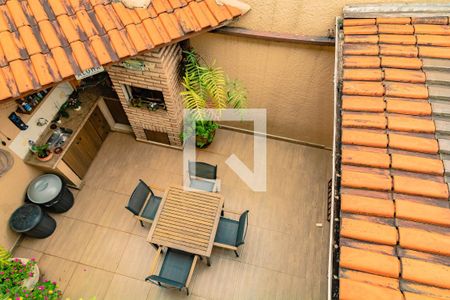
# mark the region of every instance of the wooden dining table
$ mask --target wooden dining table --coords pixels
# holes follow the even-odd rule
[[[224,201],[223,195],[216,193],[194,190],[186,190],[181,186],[170,186],[166,190],[159,207],[147,238],[147,241],[155,245],[176,249],[201,256],[206,257],[208,265],[210,265],[210,258],[219,222]]]

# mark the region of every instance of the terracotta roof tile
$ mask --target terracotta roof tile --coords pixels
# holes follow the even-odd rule
[[[16,82],[9,64],[9,66],[1,67],[7,86],[8,86],[10,91],[13,96],[13,97],[17,97],[20,93]]]
[[[379,68],[380,66],[380,60],[381,59],[376,56],[345,56],[344,59],[343,63],[345,68]]]
[[[444,171],[443,164],[440,159],[428,158],[410,155],[406,155],[394,153],[391,155],[392,159],[392,168],[401,170],[414,172],[421,173],[439,175],[443,175]]]
[[[368,221],[347,218],[343,218],[342,221],[340,231],[342,237],[376,243],[378,244],[395,245],[397,244],[398,238],[397,229],[393,226],[376,223]]]
[[[384,200],[386,199],[368,197],[356,195],[348,194],[341,194],[341,210],[344,212],[356,214],[382,217],[391,218],[394,216],[394,202],[390,200]]]
[[[446,299],[450,298],[450,291],[449,289],[445,289],[419,284],[416,283],[403,281],[400,286],[403,286],[404,290],[407,291],[415,293],[419,293],[424,295],[428,295],[432,297],[436,297],[440,300],[442,299]]]
[[[389,97],[411,98],[416,99],[428,99],[428,89],[425,85],[421,84],[400,83],[394,82],[386,82],[384,83],[386,91],[385,95]]]
[[[446,207],[441,207],[425,204],[420,203],[408,200],[396,199],[395,203],[396,207],[396,214],[397,218],[414,221],[416,222],[432,224],[441,226],[450,227],[450,209]]]
[[[408,115],[429,116],[431,115],[431,106],[429,102],[423,101],[415,101],[411,99],[393,98],[386,98],[386,110],[391,113],[406,114]]]
[[[373,44],[377,44],[379,41],[379,36],[377,35],[346,35],[344,38],[345,43],[350,43],[348,44],[354,43]]]
[[[340,260],[340,266],[345,268],[369,273],[394,278],[399,278],[400,268],[400,263],[397,257],[364,250],[346,247],[341,247]]]
[[[29,70],[32,64],[36,70],[31,85],[26,81],[18,84],[20,92],[29,91],[28,86],[39,87],[39,82],[50,84],[79,73],[91,67],[116,62],[120,59],[152,49],[157,46],[179,39],[189,32],[211,29],[243,14],[239,9],[228,5],[218,5],[215,0],[186,1],[182,0],[154,0],[148,9],[129,9],[119,2],[96,0],[85,1],[79,0],[51,0],[47,1],[35,0],[26,1],[10,0],[0,2],[0,67],[7,66],[17,60],[24,60],[23,65],[19,62],[10,67],[17,73],[9,78],[19,78],[17,71],[25,66]],[[15,97],[15,90],[0,94],[6,97]],[[15,84],[5,80],[9,89],[14,89]],[[54,57],[58,53],[62,57]],[[51,77],[54,82],[48,82]],[[6,99],[0,96],[0,100]]]
[[[450,234],[445,234],[428,231],[420,229],[403,227],[399,227],[399,242],[400,246],[404,248],[409,249],[431,253],[441,255],[450,256]]]
[[[439,58],[443,58],[450,59],[450,47],[432,47],[424,46],[420,46],[418,47],[419,51],[419,55],[420,57]]]
[[[380,49],[380,54],[384,56],[388,56],[407,57],[417,57],[418,55],[418,50],[416,46],[398,45],[385,44],[381,44],[379,45]]]
[[[446,266],[441,264],[432,263],[414,259],[405,258],[401,258],[402,268],[402,278],[415,282],[425,284],[442,288],[450,289],[450,266]]]
[[[378,55],[379,53],[379,49],[378,45],[372,45],[370,44],[366,45],[362,44],[344,44],[343,47],[343,54],[346,55]]]
[[[450,41],[449,36],[439,35],[416,35],[417,39],[417,44],[421,45],[434,46],[446,46],[446,47],[450,46]]]
[[[4,76],[3,71],[3,69],[0,69],[0,97],[5,98],[3,99],[7,98],[12,97],[12,94],[7,84],[6,79]]]
[[[22,58],[22,55],[18,46],[17,45],[12,33],[9,32],[9,31],[5,31],[0,33],[0,46],[2,47],[4,54],[6,58],[9,62]]]
[[[405,69],[421,69],[422,67],[422,62],[421,60],[417,58],[386,56],[382,56],[381,59],[381,66],[384,67],[396,68]]]
[[[379,42],[383,44],[387,44],[408,45],[415,45],[416,43],[416,37],[413,35],[405,35],[385,34],[380,34],[379,37]]]
[[[412,24],[429,24],[446,25],[449,23],[448,18],[448,17],[441,16],[437,16],[435,17],[412,17]]]
[[[53,25],[50,21],[46,20],[43,21],[38,24],[43,37],[49,49],[54,49],[52,48],[63,46],[62,42],[59,38],[57,33]]]
[[[33,67],[38,79],[40,84],[44,86],[53,82],[57,80],[61,80],[61,77],[59,75],[58,70],[53,67],[55,62],[51,63],[47,62],[54,59],[46,57],[42,54],[39,53],[31,56],[31,60]]]
[[[376,20],[374,19],[366,18],[368,19],[344,19],[343,23],[345,27],[352,26],[370,25],[372,25],[376,24]]]
[[[383,73],[381,69],[344,69],[343,74],[343,79],[346,80],[352,80],[371,81],[381,81],[383,78]]]
[[[387,121],[384,114],[378,114],[370,113],[372,114],[351,113],[347,113],[343,115],[342,124],[343,127],[369,128],[385,129],[387,125]]]
[[[342,149],[342,163],[354,165],[358,165],[374,167],[381,168],[389,168],[390,164],[390,159],[389,154],[385,153],[365,151],[360,150]]]
[[[384,101],[383,97],[377,97],[355,96],[346,96],[348,95],[342,97],[342,109],[350,111],[355,111],[378,112],[382,112],[385,110],[386,104]]]
[[[398,279],[381,276],[352,270],[342,269],[340,272],[340,277],[351,280],[370,284],[378,286],[385,287],[397,290],[399,289],[399,281]]]
[[[438,152],[439,148],[437,141],[435,139],[399,134],[389,133],[389,147],[396,149],[406,150],[407,151],[411,151],[434,154]]]
[[[411,83],[425,83],[426,79],[425,73],[422,71],[415,70],[395,69],[391,68],[387,68],[385,69],[384,70],[384,79],[388,81],[393,81]]]
[[[364,35],[368,34],[370,35],[377,34],[378,32],[378,27],[375,25],[363,25],[359,26],[348,26],[344,27],[344,34],[347,35]]]
[[[441,25],[421,24],[417,24],[415,25],[414,26],[416,35],[417,34],[423,34],[442,35],[450,35],[450,26],[448,25]]]
[[[28,0],[28,4],[32,13],[33,13],[33,16],[36,20],[38,22],[49,19],[49,16],[47,15],[45,10],[43,6],[42,5],[40,0]]]
[[[18,29],[23,43],[27,49],[28,55],[32,55],[35,54],[40,53],[45,49],[42,49],[40,44],[36,38],[31,27],[29,26],[23,26]]]
[[[442,298],[438,298],[425,295],[416,294],[414,293],[404,292],[403,295],[404,293],[405,300],[442,300]]]
[[[448,186],[444,183],[428,180],[420,179],[412,177],[393,175],[393,181],[394,191],[398,193],[405,193],[403,194],[422,196],[448,200],[449,195]]]
[[[385,34],[413,34],[414,32],[414,27],[411,25],[388,24],[387,24],[379,24],[378,27],[378,33]]]
[[[385,148],[388,143],[387,135],[384,133],[373,132],[358,130],[348,130],[342,129],[342,143],[347,144],[367,146],[374,147]]]
[[[392,180],[389,175],[381,174],[377,174],[361,172],[346,170],[342,171],[341,185],[345,187],[358,188],[376,190],[386,191],[391,190],[392,186]]]
[[[26,16],[19,1],[17,0],[10,0],[6,2],[6,5],[9,11],[9,16],[12,17],[15,26],[18,27],[28,25],[30,25]]]
[[[380,82],[374,82],[354,81],[344,81],[343,86],[343,90],[342,90],[344,95],[351,95],[372,96],[383,96],[385,90],[382,83]]]
[[[370,300],[377,300],[381,299],[386,300],[404,300],[402,294],[399,290],[379,286],[358,281],[341,278],[339,283],[339,287],[340,299],[345,300],[357,300],[361,299]]]
[[[435,125],[432,119],[417,118],[402,116],[388,116],[388,128],[392,130],[410,132],[435,133]]]
[[[71,43],[71,46],[74,57],[80,67],[81,71],[85,71],[86,70],[95,67],[94,63],[91,59],[89,54],[84,45],[81,41],[78,41]]]
[[[29,92],[40,87],[38,83],[35,75],[30,65],[23,61],[19,60],[15,60],[9,64],[10,67],[19,91],[21,93]]]
[[[377,24],[410,24],[411,22],[411,18],[407,17],[378,17],[376,20]]]

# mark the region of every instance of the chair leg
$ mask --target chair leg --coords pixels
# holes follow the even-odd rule
[[[239,254],[237,250],[233,251],[235,252],[236,257],[239,257]]]
[[[142,220],[140,220],[140,223],[143,228],[144,226],[144,224]]]
[[[189,293],[189,288],[187,286],[186,289],[187,296],[189,296],[190,292]]]

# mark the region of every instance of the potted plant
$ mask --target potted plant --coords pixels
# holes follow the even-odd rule
[[[47,280],[43,282],[39,282],[39,269],[35,260],[36,259],[18,258],[11,258],[11,253],[2,247],[0,245],[0,299],[40,299],[55,300],[61,298],[61,293],[57,288],[56,282],[51,282]]]
[[[203,110],[207,108],[221,110],[227,108],[241,109],[246,107],[247,101],[247,92],[240,82],[228,80],[225,74],[221,68],[209,65],[196,53],[193,48],[188,51],[184,51],[184,68],[183,85],[186,89],[181,94],[185,108],[192,110],[192,115],[195,119],[196,129],[194,133],[193,128],[184,130],[190,135],[196,134],[196,145],[200,148],[205,148],[213,141],[216,130],[219,126],[215,121],[208,121]],[[189,137],[181,135],[183,140]]]
[[[38,160],[43,161],[48,161],[53,157],[53,153],[47,148],[49,148],[49,144],[44,144],[39,146],[37,145],[32,145],[31,147],[31,151],[37,155]]]
[[[34,259],[20,258],[11,258],[11,253],[2,247],[0,247],[0,294],[4,295],[6,292],[6,294],[17,287],[25,289],[31,289],[35,286],[39,279],[39,269]]]

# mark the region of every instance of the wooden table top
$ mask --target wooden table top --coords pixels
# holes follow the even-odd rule
[[[209,257],[211,253],[219,221],[224,200],[223,196],[217,193],[213,193],[194,190],[185,191],[182,186],[170,186],[166,191],[154,220],[148,236],[147,241],[151,243],[172,248],[199,255]]]

